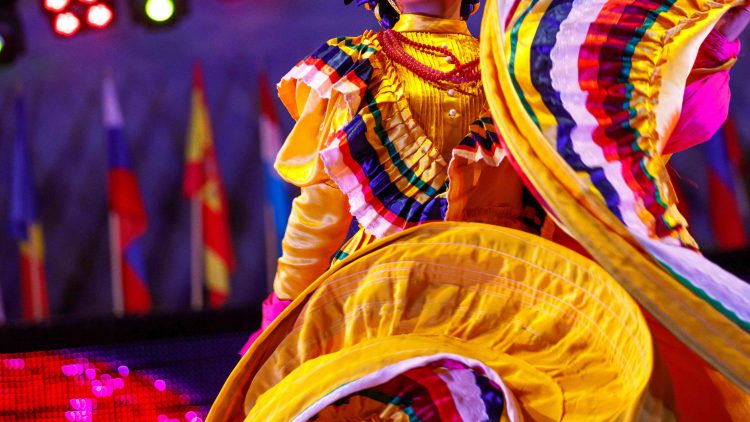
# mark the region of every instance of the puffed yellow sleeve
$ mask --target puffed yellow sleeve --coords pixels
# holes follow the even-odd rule
[[[350,122],[360,108],[373,69],[368,60],[377,49],[372,46],[376,43],[377,33],[367,30],[363,35],[355,37],[341,37],[330,39],[313,53],[302,60],[283,77],[277,86],[279,97],[289,113],[298,122],[287,138],[276,159],[275,168],[286,181],[301,187],[328,181],[319,153],[340,129]]]
[[[278,93],[282,102],[296,123],[276,157],[275,168],[283,179],[301,188],[301,195],[294,200],[288,225],[282,244],[282,251],[274,284],[275,293],[282,299],[293,299],[329,267],[332,256],[342,245],[352,220],[346,196],[337,189],[326,173],[320,152],[342,127],[351,121],[359,109],[372,69],[367,59],[376,51],[372,47],[376,34],[369,30],[361,36],[331,39],[312,54],[297,64],[278,84]]]
[[[323,183],[301,187],[301,194],[293,202],[290,218],[282,243],[282,255],[279,259],[273,288],[279,298],[291,300],[328,269],[332,256],[340,247],[344,241],[352,218],[348,210],[348,203],[344,194],[336,188]]]
[[[279,87],[279,94],[290,115],[296,120],[296,124],[288,136],[278,154],[275,163],[275,168],[282,178],[288,182],[301,187],[329,181],[318,153],[333,134],[351,120],[352,114],[349,107],[342,107],[336,95],[331,99],[321,97],[319,93],[304,83],[296,82],[293,87],[289,87],[287,81],[282,81]]]

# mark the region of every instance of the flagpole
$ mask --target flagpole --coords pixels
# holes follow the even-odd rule
[[[194,311],[198,311],[202,310],[204,306],[203,282],[203,241],[202,202],[200,198],[201,193],[199,191],[191,200],[191,307]]]
[[[109,228],[110,248],[111,270],[112,292],[113,313],[116,317],[120,317],[124,315],[124,306],[122,278],[122,265],[120,252],[119,217],[113,212],[109,212]]]
[[[37,240],[31,228],[29,235],[29,269],[31,280],[32,310],[33,318],[35,322],[39,322],[43,320],[43,315],[41,299],[41,293],[40,278],[38,270],[38,255]]]

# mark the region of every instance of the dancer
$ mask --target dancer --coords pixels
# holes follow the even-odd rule
[[[466,236],[478,245],[503,245],[494,249],[531,263],[524,273],[541,266],[558,275],[563,269],[583,264],[565,250],[547,242],[544,237],[584,252],[547,213],[557,211],[517,160],[523,157],[496,132],[480,82],[478,41],[469,34],[464,21],[477,7],[477,1],[359,1],[375,11],[386,31],[330,41],[298,65],[280,83],[279,94],[297,123],[277,159],[277,169],[288,181],[301,187],[302,195],[296,198],[272,295],[264,306],[265,326],[295,298],[301,303],[287,315],[313,307],[309,302],[326,295],[326,280],[356,273],[377,258],[380,249],[397,248],[404,238],[418,237],[419,230],[388,237],[415,226],[435,221],[459,221],[491,224],[530,233],[520,244],[506,230],[428,226],[438,236],[447,236],[455,249]],[[597,349],[596,342],[611,339],[615,327],[631,334],[631,338],[614,340],[627,357],[621,363],[644,363],[635,374],[624,365],[600,366],[576,362],[571,350],[557,352],[556,359],[568,360],[570,372],[560,369],[556,383],[538,382],[538,389],[521,397],[499,370],[457,357],[475,352],[461,349],[453,357],[420,361],[389,378],[378,369],[380,384],[336,396],[338,401],[313,400],[318,417],[332,419],[364,413],[392,418],[406,411],[393,401],[397,391],[427,389],[433,399],[441,395],[423,385],[405,382],[423,376],[444,387],[443,393],[455,402],[475,400],[490,419],[502,413],[560,419],[559,408],[575,414],[569,407],[592,389],[607,376],[626,384],[612,406],[582,406],[577,411],[607,418],[627,412],[638,415],[638,397],[651,373],[648,330],[632,300],[598,266],[589,262],[590,272],[577,274],[577,286],[605,285],[610,304],[623,318],[618,322],[582,304],[575,311],[595,321],[594,327],[608,327],[608,336],[590,338],[576,345],[590,347],[592,355],[614,360],[613,351]],[[727,73],[739,46],[727,37],[736,38],[747,19],[735,12],[733,18],[722,21],[701,46],[694,74],[685,94],[682,118],[662,149],[670,153],[709,138],[722,122],[728,106]],[[237,397],[246,395],[236,386],[250,382],[248,366],[240,364],[222,393],[212,414],[221,419],[237,410]],[[558,278],[538,276],[517,279],[541,292],[562,296],[577,290]],[[456,379],[468,377],[480,396],[462,396],[445,381],[446,372]],[[423,415],[457,414],[466,420],[467,408],[442,408],[435,399],[419,408]],[[280,384],[279,372],[257,375],[246,396]],[[474,348],[495,350],[484,342],[494,328],[485,326],[463,340],[478,341]],[[463,251],[474,267],[487,269],[492,257],[475,250]],[[557,403],[544,402],[553,385],[568,385]],[[531,347],[525,362],[539,363],[545,348]],[[342,246],[353,215],[360,230]],[[577,376],[587,378],[588,387],[577,390],[568,383]],[[417,302],[420,296],[394,297],[381,303]],[[559,258],[543,264],[539,250],[554,251]],[[415,241],[406,256],[426,258]],[[493,113],[503,128],[511,117],[493,109]],[[425,309],[422,318],[453,325]],[[446,265],[461,257],[444,250],[441,256]],[[388,368],[384,361],[364,365],[363,373],[378,367]],[[502,332],[522,342],[523,335],[494,329],[494,334]],[[305,335],[316,337],[309,329],[294,339],[300,346]],[[324,312],[317,322],[307,321],[311,326],[333,318]],[[430,283],[416,274],[408,284]],[[507,298],[490,309],[502,308],[514,302]],[[491,290],[475,273],[476,285]],[[490,313],[487,303],[478,305],[479,312]],[[713,110],[714,114],[694,113],[703,107]],[[566,336],[581,335],[566,325]],[[721,95],[705,96],[708,86]],[[269,333],[264,342],[272,345],[274,333]],[[455,301],[467,298],[465,293],[455,293]],[[488,321],[500,323],[504,317],[496,315]],[[367,275],[360,280],[359,289],[367,285]],[[509,325],[529,323],[510,318]],[[490,91],[490,99],[496,102],[500,95]],[[257,419],[263,410],[251,407]],[[498,275],[509,270],[494,268]],[[294,377],[286,378],[287,389]]]

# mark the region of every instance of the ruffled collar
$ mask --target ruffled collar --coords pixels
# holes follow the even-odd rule
[[[439,18],[415,14],[402,14],[393,29],[399,32],[424,32],[437,33],[456,34],[471,35],[465,20]]]

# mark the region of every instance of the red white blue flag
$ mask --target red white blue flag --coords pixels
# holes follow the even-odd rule
[[[10,224],[12,234],[18,243],[20,255],[20,274],[21,310],[23,319],[29,321],[40,321],[49,317],[49,307],[45,273],[44,268],[44,243],[42,227],[39,221],[34,187],[33,174],[28,145],[25,109],[22,98],[18,96],[15,103],[16,119],[16,130],[13,153],[11,174],[12,182],[11,191]]]
[[[111,78],[106,78],[103,85],[103,106],[104,126],[107,133],[109,152],[108,188],[109,194],[109,211],[113,310],[116,315],[144,313],[150,311],[152,304],[143,257],[143,237],[148,227],[147,216],[125,140],[122,115],[118,101],[114,84]]]

